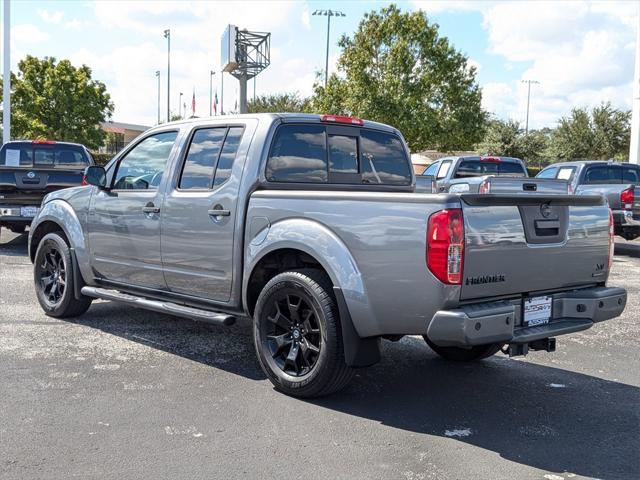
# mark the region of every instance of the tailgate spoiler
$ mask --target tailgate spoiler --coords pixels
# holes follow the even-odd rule
[[[589,206],[602,205],[606,204],[605,198],[601,195],[585,195],[551,194],[549,195],[539,194],[461,194],[460,199],[470,206],[506,206],[537,205],[547,203],[555,205],[580,206]]]

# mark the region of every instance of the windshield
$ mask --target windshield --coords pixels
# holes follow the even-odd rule
[[[89,165],[89,160],[87,155],[82,148],[70,145],[43,145],[27,143],[28,144],[8,144],[2,147],[0,151],[0,166],[21,168],[83,168]]]

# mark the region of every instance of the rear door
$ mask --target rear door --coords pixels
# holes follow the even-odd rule
[[[606,279],[608,260],[608,207],[600,196],[524,195],[461,195],[465,227],[464,275],[461,293],[461,299],[469,299],[574,287],[602,282]]]
[[[173,181],[167,192],[163,206],[161,243],[164,274],[168,288],[172,291],[222,302],[229,301],[232,287],[235,228],[239,187],[250,136],[246,134],[247,124],[230,124],[198,128],[193,131],[186,151],[177,170],[179,174]]]

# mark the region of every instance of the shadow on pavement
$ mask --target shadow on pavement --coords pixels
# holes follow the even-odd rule
[[[614,253],[616,255],[622,255],[636,258],[640,258],[640,242],[635,241],[635,242],[615,242]]]
[[[406,337],[398,343],[384,342],[383,361],[376,366],[360,370],[350,386],[343,392],[307,403],[369,420],[418,435],[412,445],[423,445],[428,456],[428,435],[446,437],[493,452],[508,460],[552,472],[567,472],[604,479],[640,479],[640,388],[566,370],[506,358],[500,355],[485,361],[471,364],[452,363],[441,360],[431,352],[421,339]],[[107,302],[93,304],[87,314],[72,321],[136,342],[254,380],[265,380],[253,352],[250,321],[243,319],[231,327],[219,327],[133,309]],[[542,352],[532,357],[541,359]]]
[[[15,234],[5,229],[0,229],[0,255],[9,256],[28,256],[28,232],[21,234]]]

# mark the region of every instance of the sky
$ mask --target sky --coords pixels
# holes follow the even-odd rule
[[[391,2],[353,1],[135,1],[14,1],[11,5],[11,63],[14,71],[19,60],[27,54],[69,59],[75,65],[85,64],[92,68],[94,78],[105,83],[115,105],[113,121],[152,126],[157,122],[158,84],[155,72],[160,71],[161,120],[166,120],[167,96],[167,44],[162,31],[171,29],[171,110],[177,113],[180,91],[190,114],[192,96],[195,92],[197,116],[208,116],[210,71],[214,70],[213,89],[221,98],[220,69],[221,35],[228,24],[256,31],[271,32],[271,65],[255,79],[256,95],[291,92],[306,96],[312,93],[316,74],[324,70],[327,28],[326,17],[312,15],[317,8],[339,10],[347,16],[332,18],[330,34],[329,71],[333,72],[340,52],[337,42],[341,34],[352,35],[366,12],[383,7]],[[540,83],[531,85],[530,128],[554,127],[561,116],[568,115],[573,107],[590,107],[607,100],[620,109],[631,109],[636,32],[639,27],[640,1],[519,1],[515,2],[414,0],[394,2],[404,11],[422,10],[458,50],[465,54],[477,69],[477,79],[483,91],[483,107],[499,118],[526,121],[527,86],[522,80],[534,80]],[[224,74],[224,111],[235,108],[238,89],[237,79]],[[249,81],[249,99],[254,95],[254,81]]]

